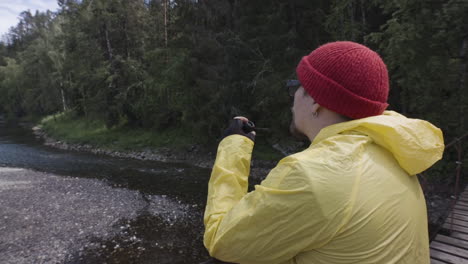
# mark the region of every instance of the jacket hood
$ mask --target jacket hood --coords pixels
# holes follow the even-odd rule
[[[348,131],[355,131],[369,136],[376,144],[381,146],[391,152],[401,167],[411,175],[417,174],[425,170],[441,159],[444,151],[444,143],[442,131],[427,121],[416,119],[411,119],[392,111],[385,111],[382,115],[369,117],[336,124],[323,128],[311,144],[315,144],[331,136]]]

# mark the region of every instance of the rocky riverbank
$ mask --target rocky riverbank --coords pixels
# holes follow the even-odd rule
[[[75,144],[62,141],[51,137],[39,126],[34,126],[32,129],[35,136],[43,139],[45,145],[64,150],[80,151],[103,155],[108,155],[113,157],[137,159],[142,160],[148,160],[166,162],[185,163],[199,167],[206,168],[210,168],[214,162],[215,156],[215,152],[202,152],[201,146],[195,144],[187,147],[185,150],[177,151],[164,147],[156,149],[148,149],[137,151],[132,150],[130,151],[119,151],[102,148],[87,144]]]
[[[202,245],[203,226],[202,221],[202,209],[196,204],[185,203],[173,197],[165,195],[152,195],[125,188],[116,188],[101,180],[72,177],[65,177],[47,173],[18,168],[10,168],[0,167],[0,223],[0,253],[0,263],[22,264],[27,263],[148,263],[149,259],[156,263],[198,263],[209,257]]]
[[[44,140],[45,145],[64,150],[79,151],[122,158],[126,158],[164,162],[179,163],[183,163],[202,168],[211,168],[216,158],[216,149],[203,146],[196,144],[189,145],[183,148],[173,149],[166,147],[161,147],[156,149],[150,148],[139,150],[120,151],[97,147],[89,144],[75,144],[52,138],[39,126],[34,126],[32,129],[35,136]],[[251,177],[257,180],[262,180],[275,165],[279,161],[270,161],[255,159],[255,155],[252,160],[251,169]],[[304,145],[299,143],[286,146],[282,146],[278,144],[272,146],[285,156],[298,151]]]

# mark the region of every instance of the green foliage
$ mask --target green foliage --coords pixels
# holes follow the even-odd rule
[[[68,109],[79,120],[93,120],[109,131],[123,127],[148,131],[184,131],[200,142],[212,142],[219,137],[228,120],[235,115],[245,115],[254,120],[259,127],[270,128],[269,144],[287,135],[290,118],[290,101],[283,89],[284,79],[294,78],[295,67],[301,57],[320,45],[332,40],[352,40],[363,43],[377,50],[387,64],[391,79],[390,108],[412,117],[427,119],[443,129],[447,139],[462,135],[466,129],[468,96],[467,82],[468,16],[468,0],[450,0],[435,1],[413,0],[374,1],[354,0],[313,1],[297,0],[286,1],[208,0],[200,1],[78,0],[59,0],[60,10],[56,13],[21,13],[19,24],[8,33],[6,43],[0,45],[0,110],[13,118],[28,115],[46,115]]]
[[[124,126],[112,128],[107,128],[104,122],[93,119],[87,119],[76,116],[72,111],[58,114],[47,116],[40,121],[41,126],[47,134],[57,139],[72,143],[83,144],[88,144],[113,150],[143,150],[149,148],[167,147],[168,146],[176,148],[186,146],[192,144],[193,138],[182,130],[178,129],[169,129],[160,131],[126,127]]]
[[[393,108],[411,116],[427,119],[444,129],[447,138],[453,138],[465,132],[466,113],[462,114],[459,109],[466,105],[466,70],[459,67],[466,63],[466,56],[457,55],[463,48],[463,42],[468,40],[465,32],[468,28],[468,22],[464,15],[468,10],[468,2],[452,1],[433,3],[425,1],[381,1],[385,13],[391,16],[381,28],[381,32],[373,32],[365,37],[369,42],[377,45],[389,69],[391,77],[391,88],[390,102]],[[435,104],[440,111],[434,109]]]
[[[0,94],[2,95],[0,98],[0,104],[7,115],[11,120],[11,116],[17,116],[21,115],[25,112],[22,107],[21,88],[22,86],[21,81],[21,77],[23,74],[22,69],[15,59],[11,58],[5,58],[6,66],[0,66]]]

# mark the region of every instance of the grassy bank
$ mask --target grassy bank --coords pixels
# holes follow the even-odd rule
[[[189,131],[181,129],[169,129],[162,131],[154,131],[137,128],[133,128],[126,126],[107,128],[103,122],[95,120],[90,120],[82,118],[78,118],[69,113],[61,113],[43,118],[39,123],[46,134],[55,139],[74,144],[87,144],[101,148],[119,151],[137,151],[152,148],[156,149],[163,147],[170,148],[176,150],[182,150],[189,146],[196,144],[203,145],[203,150],[207,152],[216,150],[217,139],[213,139],[213,144],[209,145],[204,144],[197,135],[194,135]],[[253,155],[256,159],[265,160],[278,160],[283,156],[264,141],[257,140]]]
[[[94,146],[116,150],[138,150],[146,148],[171,147],[177,148],[194,143],[194,139],[190,135],[184,134],[182,130],[151,131],[142,129],[131,128],[124,126],[111,128],[107,128],[103,122],[95,120],[90,120],[74,117],[70,114],[62,113],[55,115],[47,116],[40,121],[41,127],[47,134],[53,138],[70,143],[79,144],[89,144]]]

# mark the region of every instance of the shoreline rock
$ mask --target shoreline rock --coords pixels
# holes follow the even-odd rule
[[[124,151],[112,150],[98,147],[88,144],[80,144],[70,143],[55,139],[51,137],[39,126],[34,126],[32,129],[33,133],[36,137],[44,140],[44,145],[64,150],[87,152],[100,155],[106,155],[121,158],[128,158],[142,160],[165,162],[183,163],[203,168],[211,168],[215,158],[212,152],[205,153],[201,153],[200,146],[194,144],[186,148],[186,151],[175,151],[166,147],[162,147],[157,149],[147,149],[138,151],[134,150]]]
[[[214,163],[216,156],[216,149],[210,151],[202,148],[202,146],[195,144],[187,146],[184,150],[173,150],[167,147],[163,147],[155,149],[150,148],[139,151],[134,150],[128,151],[120,151],[101,148],[88,144],[80,144],[70,143],[55,139],[51,137],[38,125],[31,128],[35,137],[44,140],[44,145],[63,150],[86,152],[101,155],[105,155],[113,157],[152,161],[189,164],[193,166],[207,169],[211,169]],[[257,180],[263,179],[268,173],[279,161],[271,161],[257,160],[253,157],[251,165],[251,177]]]

